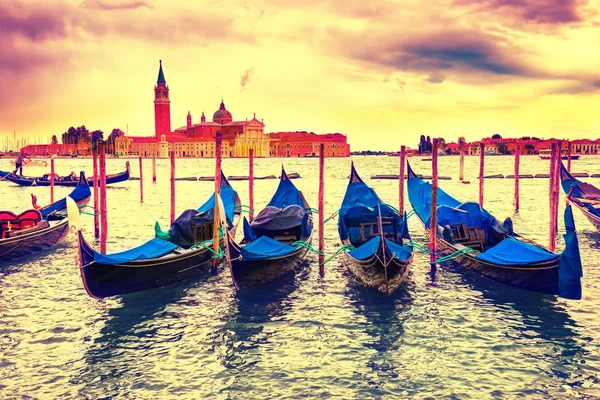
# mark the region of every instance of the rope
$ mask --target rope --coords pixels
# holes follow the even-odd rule
[[[202,247],[208,250],[214,254],[215,255],[211,258],[220,258],[224,256],[224,253],[219,246],[218,248],[218,252],[212,249],[212,243],[212,239],[210,239],[194,245],[190,247],[190,250],[192,250],[199,247]],[[205,243],[207,243],[210,242],[211,246],[209,246]]]
[[[440,263],[452,260],[463,255],[469,254],[473,252],[477,252],[477,250],[470,248],[466,247],[466,248],[458,250],[446,256],[440,257],[441,258],[436,258],[435,262]],[[408,242],[403,245],[405,246],[412,247],[424,253],[431,255],[431,251],[425,247],[419,244],[412,242]]]
[[[325,224],[334,219],[339,215],[339,210],[340,212],[339,208],[338,210],[334,212],[331,216],[324,220],[324,224]]]
[[[410,210],[410,211],[406,213],[406,220],[408,220],[411,216],[416,215],[416,211],[414,209]]]
[[[332,255],[323,261],[325,262],[319,265],[324,265],[335,258],[340,252],[348,250],[353,250],[356,248],[351,244],[343,246],[342,246]]]
[[[297,247],[302,247],[319,255],[324,256],[326,255],[317,250],[312,247],[308,242],[304,241],[297,241],[293,243],[292,242],[292,246]]]

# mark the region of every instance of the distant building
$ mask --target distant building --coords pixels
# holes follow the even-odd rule
[[[319,135],[314,133],[300,132],[276,132],[269,135],[271,140],[270,149],[270,156],[275,157],[311,157],[319,155],[319,145],[324,143],[325,157],[346,157],[350,156],[350,146],[347,142],[346,136],[339,133]]]
[[[247,157],[252,149],[256,157],[304,157],[318,155],[318,144],[325,143],[326,155],[332,157],[349,157],[349,146],[345,135],[337,134],[318,135],[313,133],[299,132],[282,132],[267,134],[263,131],[265,127],[263,120],[258,120],[255,113],[252,118],[236,122],[222,100],[211,121],[207,121],[203,111],[199,123],[193,123],[191,112],[187,114],[186,125],[171,131],[169,88],[167,85],[161,62],[154,95],[155,121],[155,135],[150,137],[125,136],[115,139],[115,153],[119,155],[133,154],[148,157],[155,155],[159,158],[167,158],[169,151],[174,151],[176,157],[215,157],[216,147],[215,139],[218,131],[222,134],[222,157]]]

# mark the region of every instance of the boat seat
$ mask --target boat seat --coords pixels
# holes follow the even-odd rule
[[[273,236],[273,239],[283,243],[290,244],[291,244],[298,240],[298,236],[296,234],[292,233],[288,234],[286,233],[287,234]]]
[[[367,241],[376,236],[380,236],[379,227],[378,221],[373,222],[363,223],[359,224],[360,230],[359,232],[361,241]],[[394,217],[381,217],[381,223],[384,237],[390,239],[395,238],[394,225]]]
[[[40,222],[42,221],[42,216],[39,210],[28,210],[20,214],[18,217],[20,229],[26,229],[34,227]]]
[[[17,215],[10,211],[0,211],[0,238],[6,238],[12,235],[14,232],[35,227],[42,221],[41,213],[37,210],[28,210],[18,215]]]
[[[48,222],[46,220],[42,220],[37,224],[36,225],[31,227],[18,230],[14,230],[10,232],[7,232],[7,236],[5,237],[11,237],[9,238],[15,237],[39,230],[45,229],[49,227],[50,226]]]
[[[480,251],[484,251],[485,237],[485,232],[477,227],[467,227],[465,223],[458,224],[454,224],[448,225],[452,231],[452,235],[454,238],[455,242],[459,243],[463,245]]]
[[[0,238],[4,238],[8,237],[9,233],[10,232],[18,228],[19,223],[17,215],[10,211],[0,211]]]

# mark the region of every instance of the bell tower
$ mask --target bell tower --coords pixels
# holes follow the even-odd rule
[[[155,93],[154,103],[155,113],[155,137],[159,138],[163,135],[169,135],[171,132],[170,109],[169,90],[168,85],[167,87],[162,67],[162,60],[160,60],[159,72],[158,76],[157,83],[154,89]]]

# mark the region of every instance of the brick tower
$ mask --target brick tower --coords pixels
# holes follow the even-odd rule
[[[159,74],[158,75],[157,83],[154,89],[155,93],[154,105],[155,107],[155,137],[159,139],[161,135],[168,135],[171,133],[170,110],[169,89],[166,83],[162,67],[162,60],[160,60]]]

